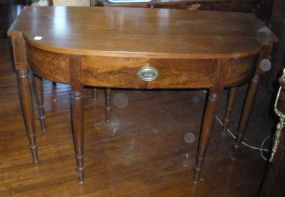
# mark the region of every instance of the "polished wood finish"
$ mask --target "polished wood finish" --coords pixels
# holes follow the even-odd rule
[[[196,158],[196,163],[194,167],[194,172],[195,170],[194,177],[194,182],[198,184],[201,172],[202,162],[203,162],[206,151],[207,145],[208,147],[209,140],[214,122],[217,106],[218,99],[220,94],[221,90],[210,89],[210,90],[206,107],[206,111],[203,118],[203,124],[201,132],[200,140],[199,141],[198,150]]]
[[[194,175],[194,181],[196,184],[199,180],[201,172],[201,169],[204,158],[211,134],[213,125],[214,123],[218,100],[221,93],[224,87],[225,81],[225,77],[224,77],[229,71],[230,65],[229,67],[229,62],[224,60],[219,60],[217,63],[215,73],[214,86],[209,91],[208,99],[205,113],[203,117],[202,129],[201,131],[198,148],[196,159],[196,163],[194,167],[195,174]]]
[[[77,56],[70,56],[69,59],[69,68],[71,84],[72,92],[71,118],[72,124],[72,128],[74,135],[74,145],[75,149],[76,165],[77,165],[76,170],[78,174],[78,180],[81,185],[84,181],[84,119],[82,105],[82,100],[81,87],[82,89],[81,80],[81,65],[80,58]]]
[[[44,107],[44,101],[43,88],[43,84],[42,79],[34,75],[33,74],[32,80],[33,78],[33,86],[34,92],[36,96],[37,107],[38,113],[38,118],[40,122],[41,127],[43,132],[46,132],[45,114]]]
[[[263,44],[255,37],[259,36],[259,30],[265,30],[266,35],[265,42],[271,42],[276,40],[270,30],[266,28],[264,23],[251,14],[223,12],[199,11],[192,12],[180,10],[173,10],[163,9],[159,10],[149,9],[109,8],[91,8],[69,7],[31,7],[24,9],[19,20],[16,20],[9,32],[9,36],[21,36],[21,31],[25,31],[25,38],[34,47],[50,52],[55,52],[61,54],[86,55],[117,57],[174,58],[212,59],[213,58],[238,58],[256,55],[261,49]],[[41,31],[33,26],[38,23],[32,18],[39,18],[47,29],[51,31]],[[97,25],[90,25],[90,19],[97,18]],[[81,35],[80,40],[70,40],[70,36],[78,36]],[[39,41],[34,40],[35,35],[44,37]],[[114,23],[123,30],[115,28]],[[159,18],[159,21],[154,19],[159,16],[165,16]],[[53,22],[49,17],[56,18]],[[217,47],[209,47],[209,42],[213,46]],[[81,28],[84,25],[89,28]],[[162,28],[165,31],[157,31]],[[81,26],[76,25],[79,21]],[[191,19],[191,23],[186,21]],[[123,23],[119,24],[122,19]],[[79,15],[75,13],[82,13]],[[73,30],[71,33],[69,29]],[[116,19],[112,18],[113,15]]]
[[[212,80],[214,75],[215,66],[216,62],[212,60],[206,60],[196,59],[192,60],[186,59],[171,59],[167,58],[163,59],[151,58],[135,58],[113,57],[96,57],[82,56],[83,70],[83,80],[85,84],[104,87],[145,88],[149,89],[156,88],[188,88],[190,83],[194,87],[200,87],[204,88],[213,86]],[[137,73],[140,68],[146,65],[150,65],[159,70],[160,76],[157,80],[147,82],[143,81],[137,77]],[[229,83],[237,83],[241,78],[241,76],[234,73],[229,78]],[[252,68],[250,67],[245,69],[250,73]],[[186,73],[191,73],[191,76],[190,76]],[[203,70],[199,69],[203,66]]]
[[[223,133],[224,135],[227,131],[231,116],[232,110],[233,110],[233,106],[234,106],[237,94],[237,89],[235,86],[234,88],[230,88],[229,91],[228,99],[227,101],[227,105],[224,117],[223,126]]]
[[[27,135],[29,142],[29,147],[31,151],[32,155],[32,159],[34,163],[38,163],[38,154],[36,140],[35,131],[34,118],[33,103],[32,99],[31,88],[29,80],[29,74],[26,54],[25,53],[26,49],[25,48],[25,42],[23,39],[19,38],[14,38],[12,39],[13,51],[14,55],[15,67],[17,70],[18,83],[19,88],[19,92],[21,103],[22,112],[26,129]]]
[[[91,6],[96,4],[96,2],[92,0],[90,1],[87,0],[83,1],[77,1],[77,2],[73,0],[63,0],[57,1],[53,0],[49,0],[44,3],[37,2],[32,4],[32,6]],[[94,100],[96,100],[97,96],[96,92],[96,88],[93,88],[93,92]],[[41,121],[42,126],[43,124],[42,128],[45,128],[44,121]],[[44,114],[44,113],[39,110],[39,114]],[[43,98],[37,98],[37,100],[41,100]],[[56,82],[53,82],[53,85],[56,85]],[[111,119],[108,117],[106,117],[106,119]],[[110,112],[106,112],[107,115]],[[39,61],[41,61],[40,59]],[[42,115],[41,117],[43,117]],[[43,112],[43,109],[42,110]]]
[[[219,93],[226,87],[232,87],[247,82],[255,68],[253,63],[266,44],[271,45],[276,39],[269,29],[265,27],[264,23],[251,14],[246,14],[223,12],[213,12],[203,11],[191,12],[179,10],[162,10],[117,8],[35,7],[25,9],[9,30],[9,34],[13,39],[18,38],[27,41],[27,53],[31,69],[39,76],[53,81],[71,84],[73,93],[72,116],[72,123],[74,131],[74,141],[79,179],[80,184],[84,179],[83,156],[84,152],[83,135],[83,116],[81,98],[81,87],[87,85],[96,87],[133,88],[151,89],[156,88],[205,88],[210,89],[210,95],[203,122],[195,170],[195,181],[199,180],[201,166],[212,130]],[[156,80],[146,82],[138,78],[138,71],[145,66],[152,66],[158,70],[159,76]],[[260,30],[266,31],[266,38],[262,37],[262,42],[255,36],[259,36]],[[38,24],[39,20],[47,30],[43,31]],[[96,25],[92,25],[89,20],[97,18]],[[246,102],[252,103],[254,97],[251,96]],[[106,98],[107,106],[110,106],[110,99]],[[40,36],[40,40],[34,40],[35,36]],[[213,47],[209,48],[209,42]],[[246,115],[244,119],[249,119]]]
[[[202,90],[191,91],[187,90],[151,90],[147,91],[114,89],[112,93],[115,102],[118,95],[125,95],[129,100],[128,105],[123,108],[116,108],[116,101],[113,105],[111,124],[105,124],[104,103],[104,89],[97,89],[98,97],[95,103],[91,94],[85,94],[83,98],[84,112],[85,151],[85,183],[81,185],[77,184],[71,128],[69,119],[70,113],[70,85],[58,84],[55,89],[50,81],[44,79],[44,86],[46,118],[49,133],[42,133],[39,123],[35,120],[36,126],[37,142],[39,146],[40,163],[36,165],[32,163],[24,126],[20,112],[16,77],[14,73],[7,40],[0,40],[0,110],[0,187],[1,197],[22,196],[57,196],[68,197],[73,196],[96,197],[109,196],[132,197],[169,197],[184,196],[207,197],[211,196],[226,197],[251,197],[256,196],[265,165],[258,152],[242,145],[239,154],[239,159],[233,162],[229,158],[233,141],[229,135],[221,136],[222,127],[215,121],[202,173],[203,180],[194,185],[192,181],[193,174],[192,167],[195,162],[195,157],[206,95]],[[270,134],[270,130],[275,122],[268,116],[270,92],[265,87],[260,86],[245,141],[249,144],[259,146],[265,137]],[[232,114],[232,122],[229,126],[230,131],[234,131],[239,118],[240,110],[246,90],[246,85],[239,88],[235,107]],[[226,90],[220,97],[216,116],[223,118],[226,101]],[[184,137],[190,131],[195,137],[193,143],[184,141]],[[263,148],[267,148],[267,140]]]
[[[236,139],[235,143],[233,147],[232,160],[236,159],[238,150],[240,146],[242,140],[244,136],[249,119],[250,114],[252,110],[253,105],[257,92],[258,85],[260,81],[261,75],[268,71],[263,68],[261,62],[265,59],[270,59],[272,47],[272,45],[267,45],[269,46],[265,46],[259,56],[258,65],[256,69],[255,73],[249,85],[248,92],[245,99],[245,102],[242,113],[239,126],[236,137]]]

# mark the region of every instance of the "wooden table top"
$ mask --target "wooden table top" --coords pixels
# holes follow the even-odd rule
[[[161,9],[107,7],[103,8],[96,7],[92,8],[80,7],[58,7],[26,7],[8,31],[9,36],[23,36],[32,45],[39,48],[55,52],[82,55],[93,55],[135,57],[176,58],[198,58],[202,59],[225,58],[235,58],[253,55],[257,54],[263,45],[277,40],[270,30],[266,27],[264,23],[257,18],[253,14],[207,11],[197,11]],[[40,40],[35,40],[36,36]]]

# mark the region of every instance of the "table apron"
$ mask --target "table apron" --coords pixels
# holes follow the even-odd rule
[[[193,59],[153,58],[123,57],[95,56],[87,55],[85,56],[80,56],[81,64],[81,79],[82,86],[106,87],[115,88],[141,88],[145,89],[162,88],[210,88],[214,86],[217,80],[221,81],[223,85],[229,87],[241,84],[247,80],[252,74],[255,68],[256,57],[248,57],[235,59],[221,60],[227,63],[229,69],[223,69],[224,73],[220,79],[217,79],[217,65],[220,60],[214,59]],[[27,50],[29,65],[33,72],[39,76],[57,82],[66,83],[70,84],[69,55],[47,51],[28,45]],[[150,68],[155,70],[156,78],[151,80],[143,80],[138,74],[142,68]]]

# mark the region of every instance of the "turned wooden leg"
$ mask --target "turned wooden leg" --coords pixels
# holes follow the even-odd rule
[[[196,158],[196,163],[194,167],[194,181],[196,184],[199,180],[201,172],[201,168],[206,151],[206,150],[212,129],[214,123],[216,110],[219,96],[221,91],[213,89],[212,88],[209,92],[208,100],[207,101],[206,110],[203,119],[203,123],[199,141],[198,150]]]
[[[256,95],[258,86],[260,80],[261,74],[268,71],[271,67],[271,63],[268,59],[264,59],[260,61],[258,66],[253,77],[249,86],[244,105],[240,121],[236,138],[235,142],[233,147],[232,160],[236,159],[236,156],[242,140],[248,123],[250,114],[252,110]]]
[[[228,128],[228,126],[230,119],[234,103],[235,103],[237,92],[237,88],[235,87],[229,89],[229,94],[227,104],[226,110],[224,118],[223,127],[223,134],[225,134]]]
[[[71,116],[71,124],[73,132],[74,140],[74,144],[76,163],[76,169],[78,177],[78,182],[83,185],[84,179],[84,126],[83,107],[82,98],[83,96],[81,91],[82,87],[81,80],[81,61],[80,56],[70,56],[69,59],[70,80],[71,82],[72,93]]]
[[[22,70],[17,70],[17,74],[19,83],[19,91],[21,106],[24,122],[29,142],[29,146],[32,154],[32,158],[34,163],[38,163],[38,155],[36,142],[35,129],[34,120],[33,105],[31,88],[29,78],[29,74],[27,69],[20,69]]]
[[[105,105],[106,121],[108,123],[110,123],[110,119],[111,107],[111,90],[110,88],[106,88],[105,91]]]
[[[77,90],[72,92],[72,115],[71,113],[72,120],[72,124],[74,136],[75,158],[76,156],[76,170],[78,174],[78,180],[81,185],[84,181],[84,126],[82,104],[82,96],[81,91]]]
[[[45,114],[44,109],[44,104],[43,87],[43,82],[41,78],[34,75],[33,76],[33,88],[35,93],[37,105],[38,113],[38,118],[40,122],[41,127],[43,132],[46,132]]]

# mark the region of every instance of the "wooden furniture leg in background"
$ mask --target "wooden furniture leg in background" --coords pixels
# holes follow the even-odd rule
[[[108,123],[110,123],[110,119],[111,107],[111,90],[110,88],[106,88],[105,91],[105,105],[106,121]]]
[[[71,122],[74,138],[75,155],[76,161],[76,169],[78,176],[78,180],[80,184],[83,184],[84,180],[84,120],[82,102],[82,98],[83,96],[81,90],[82,89],[80,76],[81,68],[81,62],[80,57],[76,56],[70,56],[69,58],[70,76],[70,80],[72,91],[72,95],[71,116]]]
[[[40,122],[41,128],[43,132],[46,132],[45,113],[44,110],[44,102],[43,87],[43,83],[42,78],[38,77],[34,75],[33,76],[33,88],[35,93],[37,106],[38,114],[38,118]]]
[[[196,163],[194,167],[194,181],[196,184],[199,180],[201,171],[201,168],[206,151],[208,144],[213,125],[214,123],[217,105],[221,90],[214,89],[210,89],[206,107],[206,110],[203,119],[203,123],[199,142],[197,155],[196,158]]]
[[[229,93],[228,98],[226,110],[223,123],[223,134],[225,134],[227,132],[228,126],[231,116],[231,115],[233,108],[236,98],[237,94],[237,87],[234,87],[229,89]]]
[[[268,58],[270,57],[271,50],[272,46],[265,48],[261,53],[259,57],[258,65],[255,72],[248,89],[247,95],[246,96],[244,105],[240,121],[236,138],[235,142],[233,147],[232,160],[235,160],[237,155],[238,150],[240,146],[245,133],[246,129],[249,119],[250,114],[252,110],[256,95],[261,75],[270,70],[271,68],[271,64]]]
[[[246,127],[248,123],[249,119],[250,113],[252,110],[253,104],[256,96],[257,90],[257,88],[259,81],[260,74],[257,72],[252,80],[252,81],[249,86],[247,95],[246,96],[245,102],[239,126],[236,138],[233,149],[232,157],[232,161],[236,159],[237,152],[239,148],[245,132],[246,131]]]

